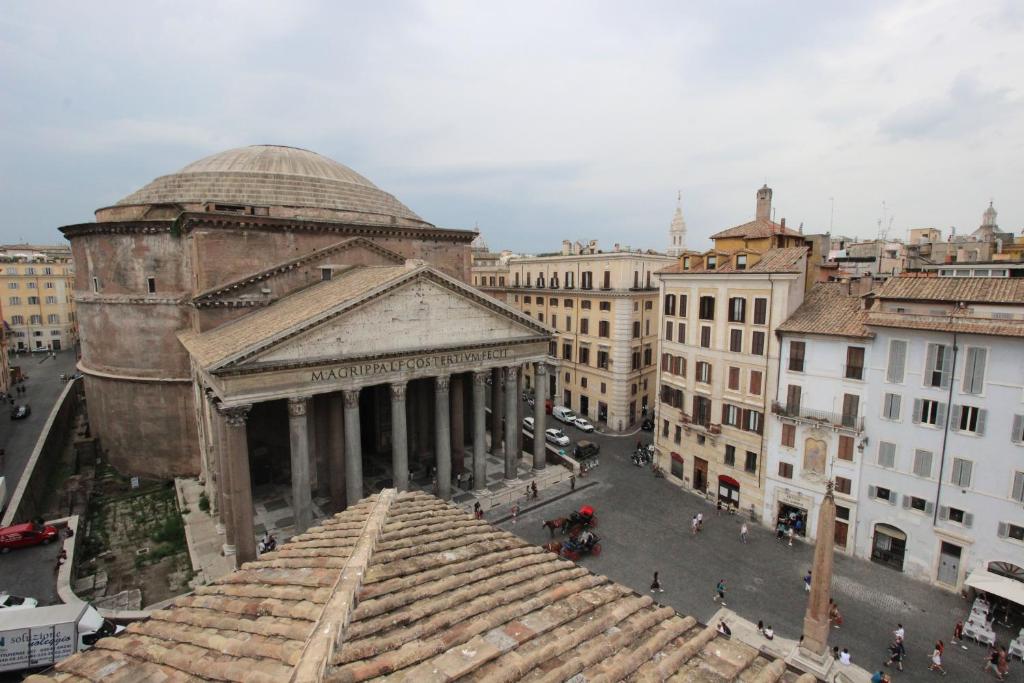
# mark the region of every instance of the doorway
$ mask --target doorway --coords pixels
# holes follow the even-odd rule
[[[557,385],[557,378],[554,373],[549,375],[549,389],[547,398],[554,398],[557,394],[556,383]]]
[[[580,399],[580,406],[579,413],[584,416],[589,417],[589,399],[587,396],[581,395],[579,401]]]
[[[702,493],[706,491],[707,479],[707,474],[708,464],[706,460],[694,457],[693,474],[693,488]]]
[[[61,346],[60,341],[59,339],[54,339],[51,343],[51,350],[55,352],[61,350]]]
[[[570,409],[572,408],[572,394],[570,390],[566,389],[563,392],[563,406]]]
[[[943,541],[941,542],[938,572],[936,577],[938,581],[949,586],[956,587],[959,577],[959,568],[962,550],[960,546]]]
[[[894,569],[902,572],[906,548],[906,534],[897,528],[886,524],[876,524],[872,545],[871,560]]]

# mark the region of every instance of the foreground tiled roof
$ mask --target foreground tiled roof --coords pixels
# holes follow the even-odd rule
[[[622,586],[488,524],[424,492],[396,494],[390,490],[364,500],[254,562],[157,612],[149,621],[133,624],[121,635],[100,640],[93,650],[70,657],[37,681],[285,681],[542,681],[621,681],[779,681],[785,667],[737,640],[722,639],[715,630]]]
[[[976,316],[970,310],[956,311],[944,316],[932,315],[920,315],[895,312],[875,311],[869,312],[865,321],[867,325],[872,326],[897,328],[984,335],[1015,337],[1024,337],[1024,321],[1018,321]]]
[[[895,277],[887,280],[876,294],[879,299],[889,299],[981,303],[996,303],[1024,305],[1024,279],[1016,278],[990,278],[972,277],[968,278],[944,277]]]
[[[784,227],[780,224],[765,218],[758,218],[752,221],[733,227],[712,235],[710,239],[731,238],[740,238],[755,239],[768,237],[779,234],[800,237],[801,233]]]
[[[778,332],[785,333],[832,335],[845,337],[868,338],[872,334],[864,325],[868,312],[862,309],[860,297],[849,295],[847,285],[840,283],[820,283],[814,285],[796,311],[777,328]]]
[[[802,270],[800,266],[807,253],[807,247],[798,247],[775,248],[764,251],[757,262],[745,269],[736,268],[732,259],[732,253],[720,252],[716,254],[722,262],[721,266],[711,269],[700,267],[683,268],[681,259],[676,263],[657,272],[661,274],[703,274],[726,273],[796,273]],[[743,249],[742,253],[755,253]]]

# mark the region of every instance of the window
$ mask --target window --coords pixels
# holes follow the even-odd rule
[[[929,502],[922,498],[911,496],[903,496],[904,507],[928,514],[931,514],[933,508]]]
[[[851,494],[852,486],[852,480],[844,477],[836,476],[835,479],[835,491],[842,494],[849,495]]]
[[[905,365],[907,350],[907,342],[900,340],[891,340],[889,348],[889,354],[886,375],[886,381],[890,383],[904,383]]]
[[[563,343],[562,358],[566,360],[572,360],[572,343]]]
[[[901,399],[900,394],[886,393],[883,400],[883,409],[882,416],[884,419],[897,421],[900,419]]]
[[[538,321],[543,322],[544,322],[544,313],[540,312],[538,312],[537,315]]]
[[[715,270],[717,263],[717,256],[713,255],[709,255],[706,259],[706,268],[709,270]]]
[[[591,300],[581,300],[581,309],[590,309],[592,308],[592,304]]]
[[[780,478],[793,479],[793,465],[788,463],[780,462],[778,470],[778,474]]]
[[[662,437],[668,437],[669,433],[670,425],[668,420],[664,418],[662,428]]]
[[[528,272],[526,274],[526,286],[531,288],[532,284],[532,273]]]
[[[728,389],[735,391],[739,391],[740,385],[740,368],[736,367],[728,367]]]
[[[795,439],[796,429],[794,424],[784,423],[782,426],[781,445],[787,447],[791,448],[795,447]]]
[[[1011,498],[1017,502],[1024,503],[1024,472],[1018,471],[1014,473],[1013,482],[1011,493]]]
[[[13,315],[11,318],[11,323],[14,325],[20,325],[24,324],[24,316],[20,315]]]
[[[754,324],[763,325],[767,323],[767,299],[763,298],[755,298],[754,303],[754,313],[753,320]]]
[[[701,326],[700,339],[700,346],[704,348],[711,348],[711,326]]]
[[[27,297],[27,303],[30,305],[38,305],[39,303],[39,297],[35,296],[31,296]]]
[[[745,322],[746,299],[742,297],[729,298],[728,321],[731,322],[737,322],[741,323]]]
[[[968,347],[965,360],[964,376],[962,389],[964,394],[981,394],[983,390],[987,353],[987,349],[976,347]]]
[[[48,304],[57,304],[58,302],[57,297],[55,296],[49,296],[45,297],[45,303]]]
[[[667,315],[675,315],[676,307],[676,295],[672,294],[668,294],[665,298],[664,307],[664,313]]]
[[[9,297],[9,304],[12,305],[20,305],[21,303],[21,298],[16,296],[12,297]]]
[[[570,331],[572,327],[572,320],[571,316],[565,316],[565,330]]]
[[[750,432],[761,434],[763,427],[763,416],[760,411],[744,409],[743,414],[743,429]]]
[[[1020,526],[1005,522],[1000,522],[998,526],[998,535],[1001,537],[1010,538],[1019,541],[1024,541],[1024,526]]]
[[[551,340],[549,343],[548,355],[557,358],[557,343],[555,340]]]
[[[698,383],[711,384],[712,369],[709,363],[702,361],[696,361],[695,368],[696,373],[695,378]]]
[[[930,478],[932,473],[932,466],[933,454],[929,451],[921,449],[916,449],[915,452],[913,466],[913,474],[920,477],[926,478]]]
[[[602,394],[606,393],[606,383],[604,383],[602,382],[600,386],[600,393]]]
[[[951,484],[964,488],[970,488],[973,465],[971,461],[959,458],[954,458],[951,476]]]
[[[859,395],[844,394],[843,399],[842,416],[842,426],[853,428],[856,424],[859,410]]]
[[[640,321],[634,321],[632,328],[632,338],[640,338]]]
[[[746,452],[745,467],[745,471],[749,473],[755,473],[757,470],[757,452],[748,451]]]
[[[846,365],[844,371],[844,377],[848,379],[861,380],[863,379],[865,349],[862,347],[852,347],[847,347]]]
[[[745,270],[747,263],[747,254],[737,254],[735,258],[735,266],[737,270]]]
[[[674,431],[673,439],[676,444],[681,443],[682,433],[682,429],[680,425],[676,425]]]
[[[592,271],[583,271],[581,274],[581,285],[582,289],[587,290],[592,289]]]
[[[589,347],[581,345],[578,352],[578,362],[583,365],[589,365]]]
[[[674,326],[672,321],[666,321],[665,328],[665,339],[668,341],[674,341]]]
[[[737,353],[742,353],[742,347],[743,329],[731,329],[730,334],[729,351]]]
[[[641,360],[640,349],[633,349],[631,356],[631,370],[639,370],[640,368]]]
[[[975,406],[968,406],[954,405],[952,409],[952,414],[951,425],[959,431],[964,432],[973,433],[979,436],[984,435],[984,430],[987,411]]]
[[[581,377],[580,380],[580,386],[583,388],[587,388],[588,384],[588,378],[586,377]]]
[[[727,444],[725,447],[724,460],[724,464],[731,467],[735,467],[735,453],[736,451],[735,446]]]
[[[672,371],[673,373],[682,377],[686,377],[687,373],[687,359],[683,356],[678,356],[673,359],[673,367]]]
[[[750,370],[749,393],[753,395],[761,395],[762,377],[762,371]]]
[[[573,308],[574,304],[573,300],[571,299],[564,299],[563,302],[563,306],[566,308]]]
[[[946,412],[947,405],[934,400],[926,399],[915,399],[914,414],[913,419],[914,423],[925,424],[940,427],[945,426]]]
[[[791,341],[789,345],[789,357],[788,370],[794,372],[804,372],[805,342],[799,341]]]
[[[599,349],[597,355],[597,359],[598,367],[604,369],[608,369],[609,359],[609,355],[607,351]]]
[[[838,448],[837,457],[842,460],[849,461],[853,460],[854,441],[853,437],[846,435],[840,435],[838,439]]]
[[[1024,415],[1017,414],[1013,416],[1013,419],[1011,431],[1011,442],[1019,444],[1024,444]]]
[[[55,287],[55,283],[51,281],[47,281],[46,283],[45,281],[45,288],[48,289],[54,289]]]
[[[764,355],[765,337],[765,333],[761,331],[755,331],[752,333],[751,348],[751,353],[755,355]]]
[[[599,302],[599,310],[604,311],[610,311],[611,309],[611,305],[609,301],[603,301]]]
[[[949,384],[952,364],[952,348],[946,345],[934,344],[928,344],[927,350],[925,374],[925,386],[947,388]]]
[[[710,399],[702,396],[693,396],[693,422],[706,427],[710,424],[711,418],[711,409],[712,405]]]
[[[8,282],[8,288],[11,289],[18,289],[18,282],[16,282],[10,281],[12,282]]]
[[[30,318],[30,324],[42,324],[42,319],[41,315],[35,314],[37,315],[31,315]]]
[[[28,275],[34,275],[36,274],[35,269],[34,267],[27,267],[25,273]]]
[[[60,318],[59,314],[48,314],[47,319],[47,324],[60,324]]]
[[[523,299],[523,303],[526,304],[531,304],[532,302],[532,297],[529,295],[524,295]]]
[[[679,343],[686,344],[686,323],[680,322],[677,327],[677,340]]]
[[[731,404],[723,403],[722,408],[722,424],[735,427],[739,425],[741,413],[741,409]]]
[[[699,310],[698,317],[702,320],[714,320],[715,297],[711,296],[701,296],[699,300]]]
[[[892,502],[895,500],[895,496],[894,492],[887,488],[873,486],[869,486],[869,497],[874,498],[888,502]]]
[[[791,415],[799,415],[802,395],[802,387],[799,385],[791,385],[787,385],[786,412]]]
[[[967,528],[971,528],[973,521],[973,515],[961,509],[950,507],[940,506],[939,518],[945,520],[962,525]]]
[[[580,334],[589,334],[589,319],[585,318],[580,318]]]
[[[879,443],[877,463],[880,467],[892,468],[895,467],[895,463],[896,445],[892,443],[881,441]]]
[[[687,303],[688,297],[684,294],[679,296],[679,304],[678,315],[681,317],[686,317],[687,313]]]
[[[653,310],[653,300],[648,300],[644,302],[644,310]]]
[[[645,367],[653,364],[653,358],[652,349],[649,345],[644,347],[644,353],[643,351],[644,358],[643,363]]]
[[[599,321],[599,337],[609,337],[610,325],[608,321],[603,321]]]

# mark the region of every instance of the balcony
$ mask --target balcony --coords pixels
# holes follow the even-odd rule
[[[812,409],[800,406],[790,406],[784,403],[773,401],[772,406],[772,414],[816,425],[828,424],[833,427],[852,431],[859,433],[863,431],[864,418],[846,414]]]

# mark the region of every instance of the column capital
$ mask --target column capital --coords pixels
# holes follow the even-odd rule
[[[399,401],[404,401],[406,397],[407,383],[408,382],[402,381],[390,383],[390,393],[392,400]]]
[[[230,427],[244,427],[246,423],[248,415],[252,407],[251,403],[242,405],[229,407],[218,406],[218,412],[224,416],[226,424]]]
[[[547,363],[540,361],[535,364],[535,375],[546,375],[548,370]]]
[[[481,370],[473,372],[473,379],[475,384],[481,386],[486,386],[487,381],[490,371],[491,370]]]
[[[301,417],[306,415],[308,398],[306,397],[291,397],[287,399],[289,417]]]
[[[345,408],[357,408],[360,394],[360,389],[352,389],[350,390],[344,390],[343,393]]]
[[[451,379],[449,375],[440,375],[435,377],[435,391],[441,393],[448,393],[450,388],[450,381]]]

